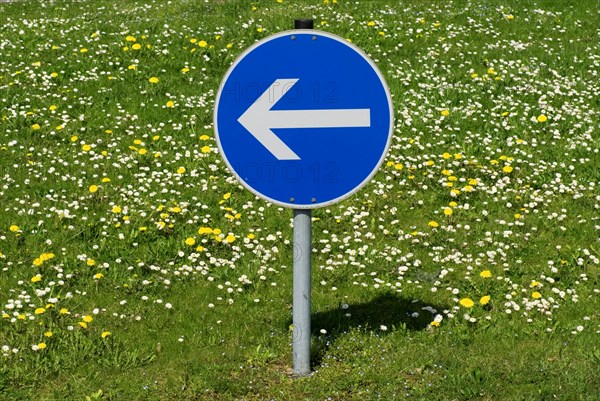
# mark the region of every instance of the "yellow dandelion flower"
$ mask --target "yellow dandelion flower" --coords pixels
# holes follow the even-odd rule
[[[185,240],[185,244],[189,246],[191,246],[195,245],[196,242],[194,238],[193,237],[189,237]]]
[[[88,315],[87,315],[83,317],[82,320],[87,323],[91,323],[94,320],[92,316]]]
[[[207,227],[200,227],[198,230],[198,234],[212,234],[213,232],[213,230],[211,228]]]
[[[184,174],[186,172],[186,168],[184,167],[180,167],[177,169],[177,173],[180,174]]]
[[[375,27],[375,22],[373,21],[369,21],[367,24],[367,26],[373,27],[374,25]]]
[[[36,282],[40,282],[42,279],[42,275],[40,274],[38,274],[36,275],[31,278],[31,282],[36,283]],[[35,262],[34,263],[35,265]]]
[[[547,119],[548,119],[546,115],[542,114],[541,114],[537,117],[537,121],[540,123],[543,123],[547,121]]]
[[[40,350],[42,350],[46,348],[47,348],[47,344],[43,342],[37,344],[37,348]]]
[[[95,265],[96,263],[94,259],[88,258],[86,262],[87,266],[91,267]]]
[[[138,152],[138,154],[142,155],[142,156],[147,154],[147,149],[143,148],[141,148]]]
[[[133,36],[130,35],[128,36],[124,39],[128,42],[136,42],[136,38]]]
[[[98,280],[104,277],[105,276],[101,273],[97,273],[92,277],[97,280]]]
[[[441,326],[440,325],[440,322],[436,321],[432,321],[430,324],[430,326],[437,327]]]
[[[202,135],[198,138],[201,140],[205,141],[211,138],[207,135],[205,134],[203,135]]]
[[[14,233],[18,232],[20,231],[20,227],[16,225],[11,225],[9,228],[10,231]]]
[[[88,49],[86,48],[82,48],[78,51],[80,51],[80,53],[84,53],[88,52]]]
[[[97,192],[99,188],[98,187],[97,185],[91,185],[89,188],[89,192],[92,193],[93,193]]]
[[[542,296],[540,292],[537,291],[532,293],[532,298],[537,299],[541,298]]]
[[[137,43],[134,44],[130,47],[134,50],[140,50],[142,48],[141,44]]]
[[[101,333],[101,336],[103,339],[111,335],[111,332],[109,331],[105,331]]]
[[[508,166],[504,166],[502,170],[504,173],[508,173],[507,174],[512,172],[514,167],[506,165]]]
[[[41,307],[36,309],[35,309],[34,313],[37,315],[38,315],[42,314],[46,312],[46,309]]]
[[[91,150],[91,146],[87,144],[84,144],[82,147],[82,151],[87,152],[89,152]]]
[[[227,192],[229,193],[226,193],[223,195],[223,199],[227,200],[231,197],[231,193]]]
[[[470,308],[474,306],[474,301],[469,298],[464,298],[459,301],[460,305],[466,308]]]
[[[482,297],[481,297],[479,302],[481,306],[482,305],[487,305],[490,301],[491,297],[487,295]]]
[[[105,178],[102,178],[101,182],[103,183],[107,183],[111,182],[111,179],[107,177],[103,177]]]
[[[174,101],[170,100],[166,102],[166,106],[167,108],[171,108],[175,107],[175,105]]]
[[[448,216],[452,216],[453,214],[453,210],[451,208],[447,207],[445,208],[444,209],[444,215]]]
[[[189,72],[191,70],[187,67],[185,67],[181,69],[181,72],[184,73],[184,74]]]
[[[59,314],[63,315],[70,314],[69,310],[66,308],[62,308],[59,310]]]
[[[153,84],[157,84],[160,81],[159,78],[155,77],[151,77],[150,79],[149,77],[149,82]]]
[[[122,208],[119,206],[113,206],[112,211],[113,213],[117,214],[122,212]]]
[[[449,116],[450,113],[449,110],[445,109],[441,111],[441,115],[445,117],[448,116]]]
[[[85,329],[87,329],[88,325],[86,324],[88,323],[82,322],[77,323],[79,324],[79,326]]]
[[[202,40],[198,42],[198,46],[202,48],[207,47],[208,43],[206,41]]]
[[[233,243],[236,239],[237,238],[233,235],[229,234],[225,239],[225,241],[229,243]]]
[[[435,228],[439,227],[439,224],[435,221],[431,220],[433,221],[429,221],[428,226],[433,227],[431,228]]]
[[[48,331],[44,333],[44,336],[48,338],[49,338],[53,336],[53,332],[52,331]]]
[[[481,272],[480,273],[480,277],[485,278],[489,278],[493,275],[492,274],[490,270],[485,270]]]

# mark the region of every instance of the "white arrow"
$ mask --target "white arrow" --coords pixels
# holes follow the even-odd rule
[[[299,156],[295,153],[278,137],[270,129],[287,128],[322,128],[355,127],[370,127],[370,109],[333,109],[311,110],[270,110],[296,83],[299,79],[278,79],[239,117],[238,122],[247,130],[268,150],[279,160],[300,160]]]

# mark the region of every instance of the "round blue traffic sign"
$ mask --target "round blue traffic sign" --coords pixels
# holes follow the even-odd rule
[[[217,94],[214,113],[214,127],[218,146],[224,161],[243,186],[260,197],[275,204],[296,209],[318,208],[338,202],[352,195],[370,180],[383,161],[390,145],[393,128],[393,113],[391,97],[383,76],[366,54],[343,38],[324,32],[309,30],[295,30],[272,35],[256,43],[240,55],[227,72]]]

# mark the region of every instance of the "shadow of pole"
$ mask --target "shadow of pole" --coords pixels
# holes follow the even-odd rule
[[[311,358],[311,365],[315,367],[320,365],[323,358],[330,346],[334,344],[338,337],[347,333],[355,328],[361,328],[372,331],[377,330],[379,334],[384,335],[400,330],[405,331],[422,331],[427,329],[437,314],[449,308],[445,306],[426,304],[417,300],[410,299],[393,294],[382,294],[367,302],[353,304],[312,314],[312,332],[313,338],[320,336],[322,328],[327,331],[327,343],[318,344],[314,342]],[[386,330],[381,330],[381,326],[385,326]]]

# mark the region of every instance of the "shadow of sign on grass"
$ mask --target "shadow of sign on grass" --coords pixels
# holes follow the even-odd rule
[[[327,341],[312,341],[311,364],[314,368],[320,365],[330,346],[334,344],[339,336],[349,333],[352,329],[359,328],[369,331],[375,331],[382,336],[398,331],[422,331],[427,329],[437,314],[448,308],[447,306],[427,304],[421,301],[399,296],[394,294],[385,294],[378,296],[367,302],[342,305],[338,308],[317,312],[312,314],[311,328],[313,340],[323,336],[322,330],[326,331],[325,337]]]

